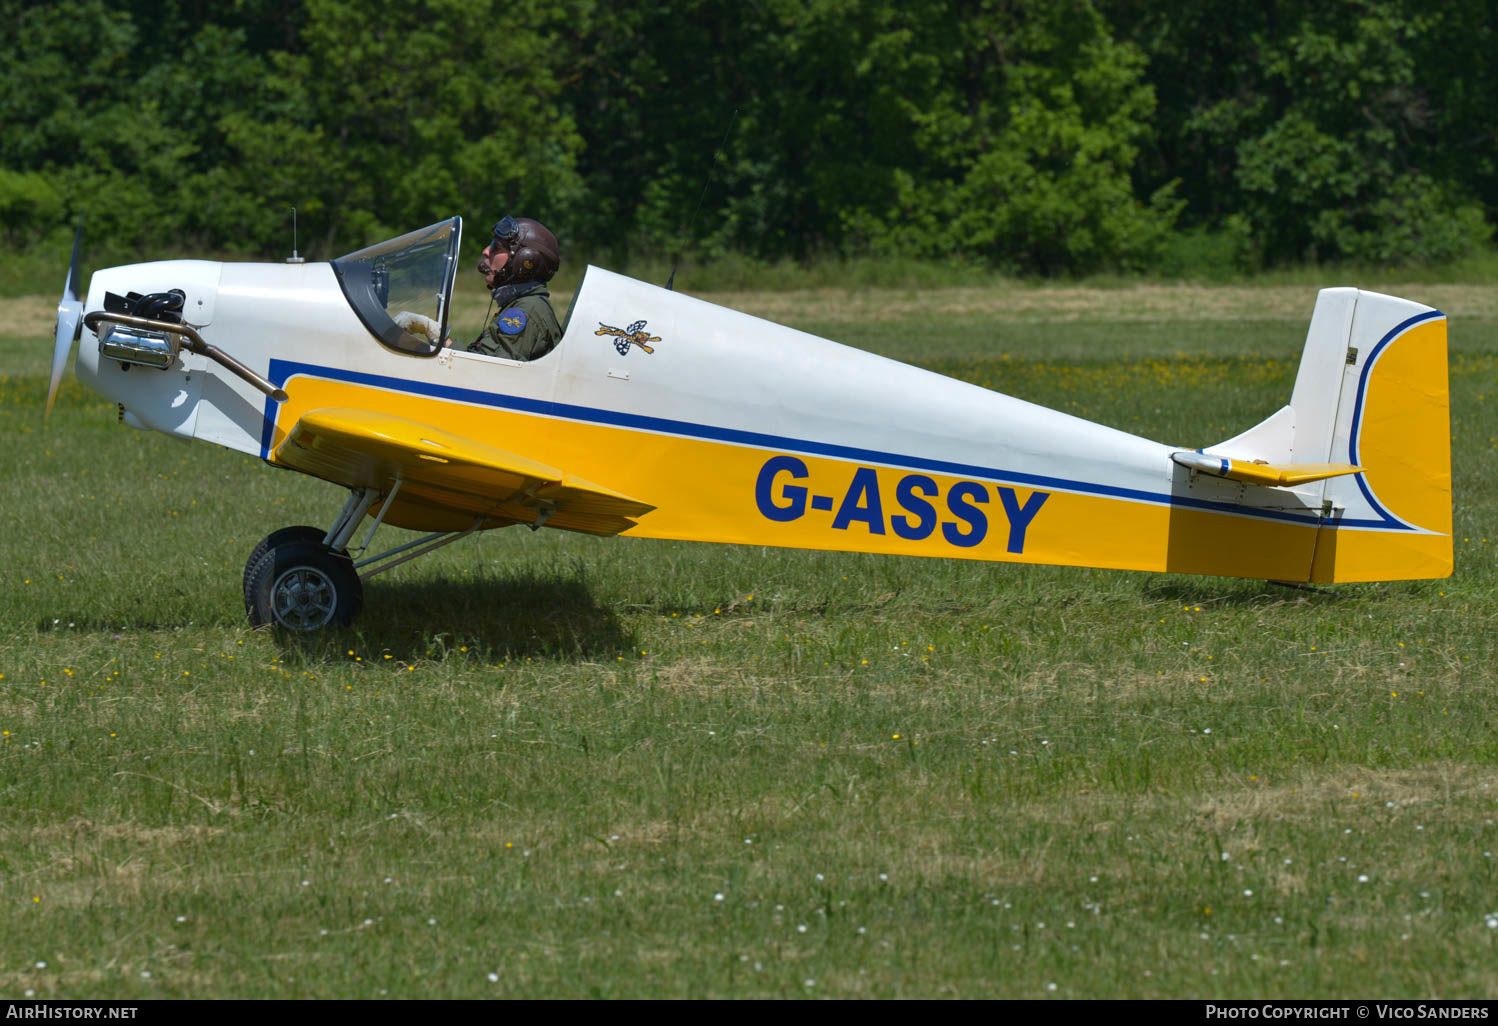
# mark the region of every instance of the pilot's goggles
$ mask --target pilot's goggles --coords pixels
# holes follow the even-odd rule
[[[501,244],[508,249],[512,249],[519,239],[520,227],[517,220],[512,216],[507,215],[493,225],[492,233],[495,245]]]

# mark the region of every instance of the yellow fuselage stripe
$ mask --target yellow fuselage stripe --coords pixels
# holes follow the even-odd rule
[[[318,378],[298,377],[277,419],[276,440],[307,411],[329,406],[374,407],[562,467],[659,507],[628,533],[636,536],[819,549],[1298,580],[1310,578],[1319,537],[1335,533],[1317,526],[1098,495],[1002,485],[986,480],[882,466],[508,410]],[[1350,554],[1363,547],[1375,561],[1381,546],[1358,540],[1359,532],[1342,531],[1336,561],[1340,580]],[[1420,559],[1421,537],[1409,536],[1400,541]],[[1365,532],[1385,540],[1388,532]]]

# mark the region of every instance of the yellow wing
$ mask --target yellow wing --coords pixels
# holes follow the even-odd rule
[[[271,456],[271,462],[353,488],[372,488],[387,496],[397,480],[401,486],[383,521],[417,531],[465,530],[478,519],[484,529],[518,523],[548,526],[598,535],[616,535],[636,525],[635,518],[654,510],[653,506],[514,453],[405,418],[362,409],[326,408],[306,412]]]

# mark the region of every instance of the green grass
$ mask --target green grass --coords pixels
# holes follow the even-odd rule
[[[1240,269],[1218,249],[1194,250],[1183,234],[1152,271],[1100,272],[1072,280],[1009,276],[987,265],[954,259],[943,262],[905,257],[816,257],[803,261],[769,261],[732,253],[715,256],[688,255],[674,266],[669,258],[630,251],[620,254],[564,248],[562,266],[553,283],[554,290],[572,292],[589,262],[663,286],[675,267],[677,288],[691,293],[742,290],[794,292],[827,288],[865,289],[902,293],[937,288],[1046,287],[1060,282],[1123,290],[1145,282],[1251,286],[1290,285],[1313,291],[1330,283],[1355,282],[1366,288],[1387,291],[1390,284],[1490,284],[1498,275],[1498,245],[1483,246],[1449,262],[1424,267],[1350,263],[1296,264],[1251,271]],[[60,229],[50,241],[21,250],[0,252],[0,297],[46,295],[54,304],[63,289],[74,233]],[[86,234],[82,259],[85,278],[93,269],[127,263],[189,257],[206,259],[282,261],[291,252],[289,236],[284,249],[262,253],[186,253],[171,246],[142,251],[103,246]],[[476,277],[470,270],[478,255],[483,230],[469,224],[460,282],[478,289]],[[377,240],[347,240],[343,252]],[[317,259],[327,260],[341,254],[324,252]]]
[[[1457,572],[1450,580],[1295,591],[1253,582],[498,531],[451,547],[368,582],[366,611],[352,629],[304,644],[246,628],[239,591],[243,558],[261,534],[291,523],[328,523],[342,499],[336,489],[220,450],[133,432],[69,377],[49,427],[41,426],[47,343],[0,341],[0,498],[7,509],[0,564],[0,988],[17,997],[259,997],[904,997],[1497,996],[1498,752],[1492,671],[1498,609],[1494,383],[1498,322],[1469,319],[1452,326]],[[1286,402],[1304,327],[1283,321],[1000,323],[967,316],[831,321],[809,306],[796,324],[1155,438],[1202,444],[1237,432]]]

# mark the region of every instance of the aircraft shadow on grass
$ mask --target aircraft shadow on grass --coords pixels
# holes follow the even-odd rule
[[[526,575],[508,578],[371,582],[366,592],[367,609],[354,633],[366,648],[373,645],[397,658],[426,659],[434,641],[451,648],[467,646],[496,657],[611,658],[634,648],[634,637],[615,611],[599,603],[584,580]],[[301,640],[296,635],[280,634],[287,646],[297,646]]]
[[[635,638],[614,610],[599,603],[586,583],[580,579],[525,575],[504,578],[413,581],[383,580],[371,583],[365,594],[370,607],[357,626],[309,636],[276,629],[275,636],[284,653],[305,659],[320,652],[341,656],[350,648],[367,658],[388,654],[394,659],[414,663],[466,647],[480,658],[509,660],[536,657],[583,660],[611,659],[636,648]],[[126,616],[114,617],[66,613],[37,620],[37,632],[79,631],[112,633],[117,637],[133,634],[182,630],[184,622]]]
[[[1337,601],[1348,595],[1296,582],[1261,582],[1203,579],[1187,581],[1156,581],[1148,583],[1142,590],[1145,599],[1168,601],[1183,604],[1209,604],[1219,607],[1241,607],[1303,602],[1319,604]]]

